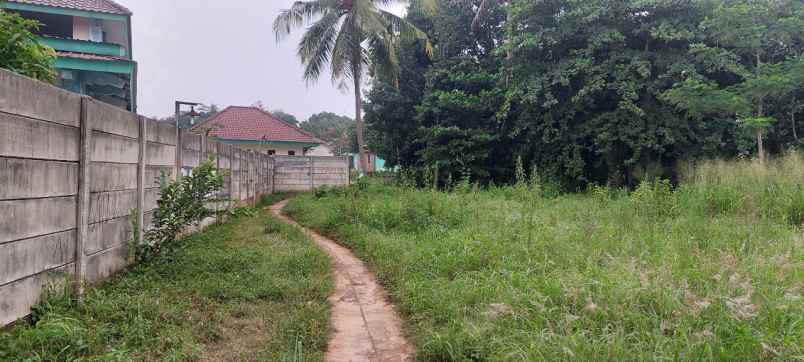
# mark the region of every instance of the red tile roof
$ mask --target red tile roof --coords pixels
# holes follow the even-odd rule
[[[254,107],[246,107],[230,106],[208,120],[193,127],[194,130],[206,130],[211,129],[209,136],[227,140],[250,141],[266,141],[297,142],[319,144],[324,142],[298,128],[278,119],[269,113]]]
[[[7,0],[10,2],[53,7],[88,11],[124,15],[132,15],[131,11],[123,6],[111,0]]]

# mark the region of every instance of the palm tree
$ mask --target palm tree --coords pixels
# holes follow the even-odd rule
[[[426,35],[407,21],[379,8],[395,1],[391,0],[309,0],[294,2],[290,8],[282,11],[274,21],[273,28],[278,41],[291,33],[294,28],[309,26],[298,45],[297,53],[305,68],[303,76],[308,83],[317,81],[328,64],[331,70],[331,80],[345,88],[348,80],[353,82],[355,97],[356,124],[361,170],[368,171],[367,149],[365,145],[364,124],[362,117],[362,94],[361,89],[363,78],[369,69],[390,79],[396,80],[399,70],[396,54],[396,44],[399,36],[411,37],[426,40]],[[426,42],[428,52],[432,51],[429,41]]]

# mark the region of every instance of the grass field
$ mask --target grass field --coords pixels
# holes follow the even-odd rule
[[[222,225],[217,225],[181,241],[177,249],[150,262],[135,267],[101,287],[89,290],[83,305],[78,305],[62,293],[54,293],[34,312],[35,326],[22,325],[0,335],[0,360],[64,361],[75,360],[207,360],[322,361],[329,330],[329,304],[327,299],[331,286],[328,258],[298,230],[273,219],[267,210],[253,210],[254,215],[242,216]]]
[[[804,238],[801,227],[804,219],[804,160],[794,153],[765,167],[753,162],[711,162],[690,168],[677,188],[663,182],[645,183],[633,192],[596,187],[583,194],[552,195],[536,180],[511,187],[480,189],[463,183],[449,193],[370,183],[366,189],[331,190],[294,198],[286,210],[300,222],[341,240],[371,265],[399,305],[422,361],[613,360],[769,360],[788,361],[804,359]]]

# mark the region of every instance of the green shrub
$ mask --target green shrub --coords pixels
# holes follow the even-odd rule
[[[174,241],[181,230],[190,225],[196,223],[216,213],[206,207],[207,202],[215,200],[214,193],[220,190],[224,183],[224,174],[217,169],[214,160],[210,159],[195,168],[190,175],[182,177],[176,181],[168,181],[166,175],[162,175],[160,191],[160,198],[157,202],[158,206],[154,213],[153,228],[147,231],[144,236],[144,244],[135,246],[135,256],[138,261],[148,260],[159,254],[164,248]]]

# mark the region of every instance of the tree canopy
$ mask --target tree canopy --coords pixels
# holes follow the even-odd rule
[[[419,171],[437,165],[441,172],[487,182],[507,182],[513,179],[516,159],[533,166],[541,176],[572,190],[591,184],[633,185],[649,177],[676,177],[679,162],[713,157],[724,158],[758,155],[760,147],[771,155],[799,145],[796,117],[802,110],[802,56],[804,49],[804,3],[798,0],[720,0],[692,1],[644,0],[544,0],[487,1],[481,18],[477,17],[482,0],[452,1],[437,1],[438,11],[409,10],[408,20],[427,31],[434,45],[433,59],[424,58],[422,45],[415,40],[399,42],[400,86],[379,76],[367,98],[365,110],[374,149],[390,163]]]
[[[280,109],[277,109],[270,112],[270,113],[277,118],[287,123],[297,127],[299,126],[299,122],[297,118],[293,115],[286,112]]]
[[[355,120],[346,116],[342,116],[329,112],[322,112],[313,115],[306,121],[300,124],[302,129],[333,146],[335,155],[342,155],[357,152]]]

